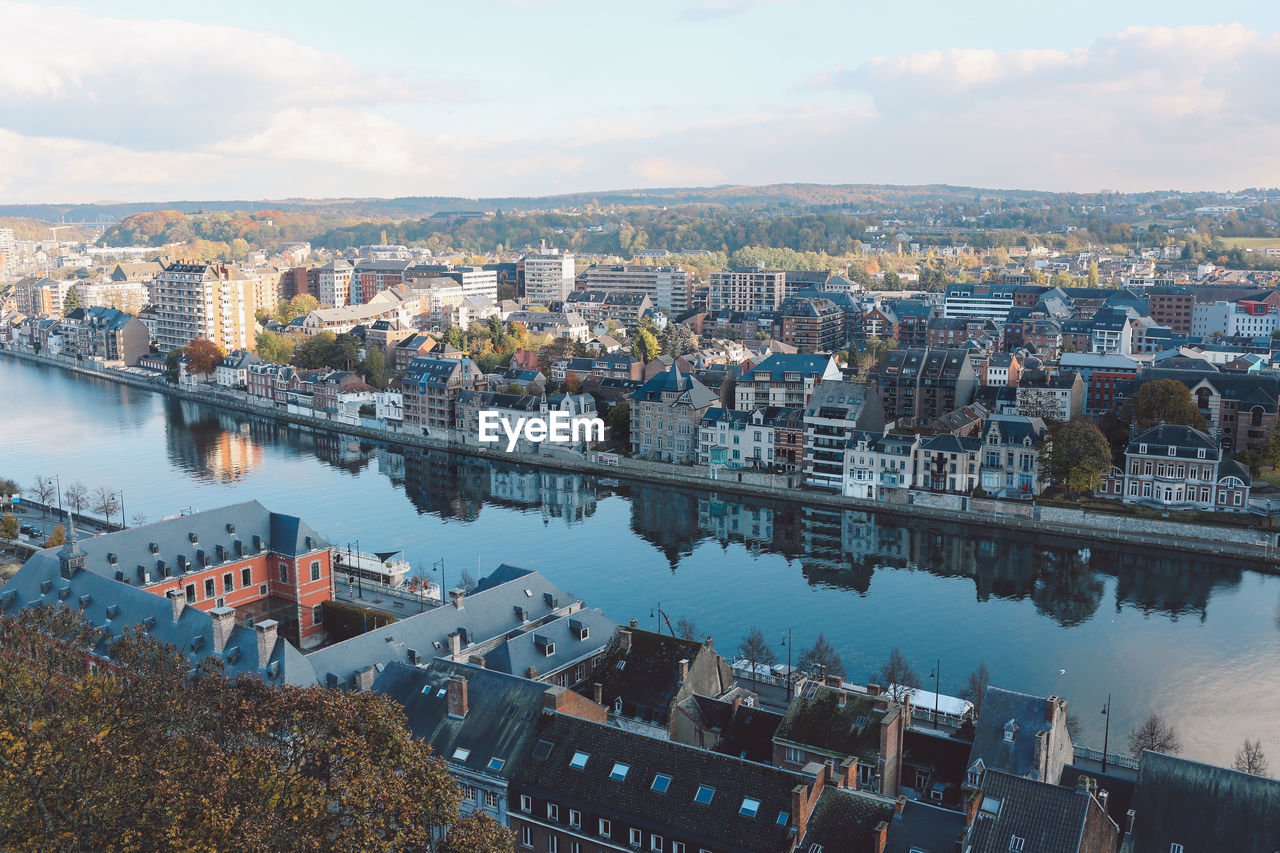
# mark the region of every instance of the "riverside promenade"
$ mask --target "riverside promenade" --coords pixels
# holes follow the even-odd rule
[[[26,362],[59,368],[78,376],[127,385],[202,405],[319,431],[349,435],[385,445],[455,453],[503,463],[536,466],[641,483],[649,483],[826,508],[940,520],[984,527],[1021,530],[1038,535],[1070,540],[1084,548],[1090,543],[1126,543],[1140,548],[1246,559],[1263,571],[1277,572],[1277,533],[1270,531],[1217,524],[1194,524],[1043,505],[1028,501],[1006,501],[912,490],[902,502],[869,501],[802,487],[802,475],[718,469],[639,460],[612,453],[586,452],[539,444],[539,452],[507,452],[499,446],[482,445],[451,430],[425,435],[344,422],[252,402],[241,393],[215,387],[182,388],[131,372],[92,366],[11,349],[0,349],[0,353]]]

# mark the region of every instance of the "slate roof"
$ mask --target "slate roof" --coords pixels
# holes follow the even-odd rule
[[[1176,458],[1198,458],[1200,449],[1206,451],[1206,455],[1210,454],[1216,459],[1219,451],[1217,442],[1204,432],[1188,426],[1168,424],[1161,424],[1143,431],[1130,439],[1129,446],[1136,453],[1139,445],[1147,444],[1147,454],[1167,455],[1169,446],[1175,447]]]
[[[979,437],[959,436],[948,432],[931,437],[921,444],[920,451],[930,451],[952,453],[971,453],[980,450],[982,446],[982,441]]]
[[[739,382],[767,381],[782,382],[786,373],[799,373],[803,376],[822,376],[827,370],[832,356],[823,354],[784,353],[773,353],[740,377]]]
[[[815,846],[832,853],[878,853],[872,832],[879,823],[890,821],[895,809],[895,801],[875,795],[826,786],[821,793],[807,825],[805,836],[801,840],[796,850],[807,851]]]
[[[701,420],[701,426],[713,426],[721,422],[733,424],[748,424],[752,423],[753,412],[713,407],[706,411]]]
[[[450,656],[450,634],[465,629],[466,636],[463,649],[551,615],[554,610],[570,604],[570,598],[538,573],[504,564],[492,575],[480,582],[475,590],[464,597],[462,610],[449,604],[423,612],[313,652],[307,658],[322,683],[349,688],[353,686],[355,673],[361,669],[384,667],[394,661],[412,662],[410,651],[418,661]],[[524,620],[516,614],[515,607],[525,608]]]
[[[823,685],[811,684],[813,688],[793,700],[778,727],[774,738],[842,757],[852,756],[873,761],[879,755],[880,723],[900,713],[900,707],[878,708],[876,699],[868,695],[844,691]],[[839,704],[843,695],[844,705]]]
[[[632,399],[654,402],[661,402],[663,393],[681,393],[688,392],[691,404],[695,409],[709,406],[717,401],[717,396],[695,378],[682,372],[677,364],[673,363],[668,369],[655,375],[638,388],[632,395]]]
[[[1235,853],[1270,853],[1280,848],[1280,781],[1146,750],[1142,755],[1133,807],[1135,812],[1132,839],[1132,853],[1168,853],[1175,842],[1187,851],[1229,850]]]
[[[413,736],[429,743],[434,751],[452,766],[464,767],[471,772],[503,779],[509,778],[515,769],[515,760],[523,751],[533,732],[536,718],[540,715],[548,685],[470,665],[444,660],[433,660],[417,667],[394,661],[374,680],[372,691],[387,696],[403,706]],[[462,718],[449,717],[447,695],[440,695],[453,675],[467,679],[468,711]],[[490,767],[490,761],[495,758],[503,762],[501,768]],[[458,749],[470,750],[464,759],[457,753]]]
[[[556,670],[596,653],[606,645],[618,626],[598,609],[582,609],[572,614],[538,624],[507,639],[484,655],[484,668],[523,677],[537,677]],[[531,667],[536,669],[536,673],[529,675]]]
[[[1106,816],[1098,802],[1086,791],[1048,784],[998,771],[989,770],[984,777],[981,794],[982,800],[968,842],[974,853],[992,853],[1010,851],[1013,837],[1024,839],[1022,850],[1032,853],[1114,853],[1118,842],[1118,827]],[[988,805],[997,813],[990,813]]]
[[[984,436],[989,436],[992,429],[998,429],[1001,445],[1023,444],[1024,440],[1029,438],[1033,446],[1037,444],[1045,437],[1046,429],[1044,422],[1041,418],[1015,415],[989,415],[984,430]]]
[[[63,606],[80,609],[90,623],[106,632],[109,642],[135,626],[143,624],[149,637],[175,648],[194,663],[209,657],[221,658],[227,675],[254,674],[274,684],[315,685],[314,673],[301,653],[278,635],[265,669],[258,666],[257,629],[240,624],[233,628],[222,654],[213,651],[212,615],[191,606],[184,606],[177,620],[173,619],[173,606],[168,598],[88,570],[81,570],[68,579],[62,577],[57,549],[51,548],[36,552],[0,590],[0,613],[11,613],[23,608],[46,605]],[[89,547],[112,534],[78,541]],[[101,656],[110,657],[110,648],[103,644],[94,651]]]
[[[555,799],[586,812],[625,814],[629,822],[672,840],[684,840],[692,850],[700,846],[728,851],[765,851],[779,853],[788,849],[792,831],[792,788],[810,781],[799,774],[561,714],[544,712],[516,765],[511,791],[528,791]],[[701,784],[715,789],[709,804],[701,805],[693,800]],[[739,813],[746,797],[760,801],[754,818]],[[654,791],[653,782],[658,773],[672,777],[665,792]],[[579,750],[588,756],[581,770],[571,768],[570,761]],[[610,778],[616,762],[629,767],[623,780]]]
[[[784,715],[767,709],[694,694],[686,698],[678,704],[678,712],[686,715],[703,729],[718,731],[719,740],[713,748],[714,751],[761,763],[772,763],[773,737]]]
[[[954,853],[958,839],[963,836],[965,828],[965,818],[963,814],[918,801],[908,800],[900,814],[895,814],[890,825],[884,853],[911,853],[916,850],[922,853]]]
[[[689,660],[689,677],[692,682],[701,674],[701,683],[690,683],[688,692],[695,692],[718,697],[734,686],[732,671],[727,663],[717,659],[715,668],[697,664],[697,659],[701,654],[715,655],[714,650],[699,642],[636,628],[625,628],[615,633],[598,662],[590,684],[583,686],[582,692],[590,696],[595,682],[602,684],[604,705],[611,708],[618,699],[622,700],[624,714],[628,716],[657,718],[665,724],[675,699],[686,685],[681,679],[679,661]],[[630,651],[623,650],[620,636],[623,630],[630,631]]]
[[[1048,699],[1007,690],[989,685],[983,702],[981,716],[975,726],[974,741],[969,760],[970,767],[980,758],[987,771],[1001,770],[1020,776],[1031,773],[1036,769],[1035,752],[1035,736],[1038,731],[1050,731],[1051,725],[1045,718]],[[1005,741],[1005,726],[1011,721],[1016,725],[1013,741]]]

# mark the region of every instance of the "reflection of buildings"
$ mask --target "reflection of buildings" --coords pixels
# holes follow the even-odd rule
[[[771,544],[773,539],[773,511],[771,507],[746,504],[721,500],[717,494],[698,498],[699,530],[723,542],[745,542],[754,552],[758,552]]]
[[[702,537],[699,527],[697,497],[691,492],[653,485],[633,484],[628,490],[631,501],[631,527],[635,533],[656,546],[666,557],[671,569],[675,570],[681,557],[692,553],[693,547]]]
[[[440,451],[405,448],[404,465],[406,494],[420,513],[434,514],[446,519],[454,518],[471,521],[477,518],[485,500],[488,484],[487,464],[481,460]]]
[[[350,473],[357,473],[367,467],[375,453],[374,449],[357,438],[334,432],[318,431],[312,434],[314,442],[314,453],[320,460]]]
[[[222,483],[235,482],[246,477],[262,463],[261,446],[253,439],[253,423],[188,402],[171,401],[166,436],[169,456],[179,467],[194,474],[198,479]]]
[[[379,473],[387,477],[394,482],[402,482],[405,478],[405,458],[403,454],[384,447],[379,447],[376,452]]]
[[[489,470],[488,494],[495,502],[540,508],[544,518],[562,518],[571,523],[581,520],[594,514],[596,505],[595,483],[580,474],[519,466],[512,466],[487,463]]]

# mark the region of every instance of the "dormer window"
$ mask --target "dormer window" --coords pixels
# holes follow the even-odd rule
[[[1144,443],[1139,445],[1138,452],[1145,455],[1148,451],[1147,445]]]
[[[1006,723],[1003,729],[1004,739],[1007,742],[1012,742],[1017,729],[1017,723],[1012,719]]]
[[[1176,446],[1169,446],[1168,451],[1168,456],[1175,456],[1177,450]]]
[[[1197,459],[1206,459],[1206,451],[1203,449],[1197,449]]]
[[[589,754],[576,750],[570,761],[570,768],[577,770],[583,770],[588,762]]]

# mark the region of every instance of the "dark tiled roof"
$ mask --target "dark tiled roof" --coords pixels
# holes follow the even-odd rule
[[[982,714],[975,727],[974,744],[970,754],[970,766],[980,758],[987,770],[1001,770],[1021,776],[1032,773],[1036,769],[1035,752],[1036,732],[1050,730],[1050,724],[1046,719],[1047,699],[988,686],[982,706]],[[1015,728],[1013,741],[1005,740],[1005,727],[1011,720]]]
[[[901,814],[893,816],[884,853],[911,853],[916,850],[922,853],[954,853],[957,849],[957,840],[964,835],[965,818],[963,814],[921,802],[908,800]]]
[[[717,730],[720,739],[714,747],[714,751],[761,763],[772,763],[773,737],[784,715],[761,708],[694,694],[685,699],[678,705],[678,713],[686,714],[702,728]]]
[[[688,640],[637,628],[620,629],[611,640],[590,681],[602,684],[604,704],[612,707],[617,699],[622,699],[623,713],[629,716],[650,716],[666,722],[673,701],[683,688],[705,695],[720,696],[734,685],[728,664],[716,659],[714,667],[698,663],[699,655],[715,656],[714,650],[697,641]],[[687,685],[680,678],[680,663],[681,659],[689,661],[689,678],[692,683]],[[622,649],[621,632],[625,630],[630,632],[630,651]],[[582,688],[588,695],[593,688],[590,684]],[[705,683],[694,682],[700,673]]]
[[[895,705],[888,711],[876,707],[876,700],[869,696],[840,690],[819,685],[812,695],[798,697],[791,703],[776,733],[776,738],[839,756],[850,756],[873,760],[879,754],[880,738],[880,723],[890,714],[901,713]],[[845,701],[842,707],[839,701],[843,695]]]
[[[421,668],[393,662],[375,679],[372,691],[392,698],[404,708],[412,735],[427,742],[438,755],[451,764],[465,767],[473,772],[507,779],[515,769],[515,762],[533,732],[535,721],[543,706],[548,685],[469,665],[434,659]],[[448,697],[439,695],[453,675],[467,679],[468,711],[464,717],[449,717]],[[499,770],[489,766],[494,757],[504,762]],[[470,751],[465,758],[456,752],[460,748]]]
[[[1061,787],[989,769],[984,777],[981,794],[983,800],[968,840],[974,853],[1011,851],[1014,836],[1023,839],[1026,853],[1113,853],[1118,842],[1118,827],[1107,817],[1095,799],[1086,791]]]
[[[824,788],[810,817],[804,837],[796,850],[807,851],[815,846],[832,853],[875,853],[876,849],[872,831],[881,823],[890,821],[894,812],[894,801],[883,797],[828,786]]]
[[[826,371],[831,360],[831,355],[798,353],[790,354],[774,353],[739,378],[739,382],[762,381],[782,381],[786,373],[799,373],[805,376],[821,376]]]
[[[597,609],[582,609],[572,614],[530,626],[524,631],[507,639],[495,648],[483,655],[485,668],[524,677],[536,677],[561,668],[598,652],[611,638],[618,626]],[[530,674],[530,668],[536,668],[536,673]]]
[[[513,791],[528,790],[583,806],[582,810],[626,815],[631,823],[647,827],[673,841],[684,840],[692,850],[701,847],[780,853],[787,849],[793,831],[791,789],[810,782],[798,774],[556,713],[543,713],[512,778]],[[715,789],[709,805],[702,805],[693,801],[701,784]],[[745,797],[760,801],[754,818],[740,814]],[[672,777],[665,792],[654,791],[652,785],[657,773]],[[572,769],[570,761],[579,750],[589,756],[582,770]],[[623,781],[610,778],[616,762],[629,767]],[[538,746],[542,741],[550,746],[544,757]]]
[[[1216,850],[1238,853],[1271,853],[1280,848],[1280,781],[1148,751],[1143,753],[1134,801],[1133,853],[1168,853],[1175,842],[1189,852]]]

